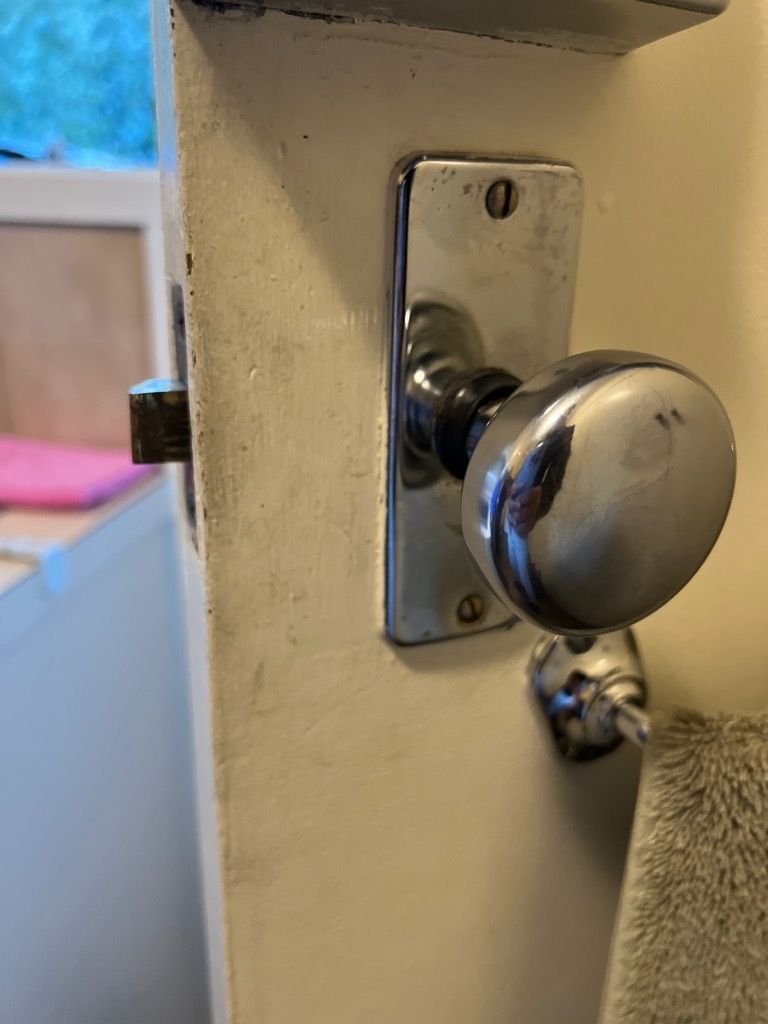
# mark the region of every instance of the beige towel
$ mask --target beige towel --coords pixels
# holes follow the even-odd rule
[[[644,754],[640,792],[600,1024],[768,1024],[768,716],[703,715],[679,711],[654,717],[652,740]]]

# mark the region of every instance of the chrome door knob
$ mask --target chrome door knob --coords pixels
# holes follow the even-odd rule
[[[466,372],[445,388],[430,412],[430,445],[455,474],[464,476],[461,513],[463,536],[478,568],[500,600],[520,616],[556,634],[595,634],[620,629],[652,613],[675,595],[697,571],[712,548],[726,519],[735,481],[735,448],[729,419],[715,394],[688,369],[656,357],[632,352],[596,351],[559,361],[521,385],[498,371]]]

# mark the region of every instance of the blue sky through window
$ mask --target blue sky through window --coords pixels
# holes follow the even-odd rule
[[[155,161],[155,136],[148,0],[8,0],[0,5],[0,147],[40,160],[54,154],[68,162],[88,166],[146,165]]]

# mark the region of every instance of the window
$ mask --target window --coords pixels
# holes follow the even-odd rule
[[[148,0],[9,0],[0,8],[0,148],[5,159],[61,160],[79,166],[108,167],[147,165],[156,159]]]

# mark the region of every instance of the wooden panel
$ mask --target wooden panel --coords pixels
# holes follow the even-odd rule
[[[140,231],[136,230],[2,224],[0,228],[0,371],[4,383],[0,391],[0,429],[38,438],[112,446],[127,446],[129,438],[126,390],[131,384],[150,374],[150,353]]]
[[[11,413],[7,393],[7,384],[2,351],[0,346],[0,433],[12,431]],[[2,301],[0,298],[0,310],[2,310]]]

